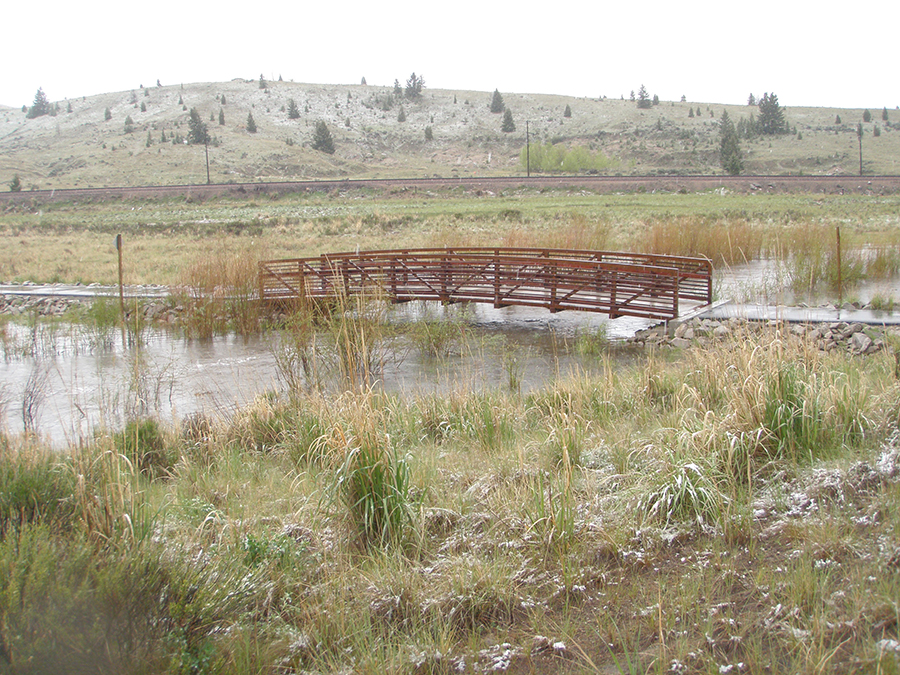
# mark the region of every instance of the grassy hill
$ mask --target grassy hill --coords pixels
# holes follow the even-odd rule
[[[197,108],[215,141],[209,150],[212,182],[246,182],[255,180],[424,176],[505,175],[524,172],[518,157],[526,142],[526,119],[529,123],[531,142],[580,146],[605,158],[603,173],[720,173],[717,139],[719,118],[725,109],[736,123],[758,112],[755,106],[663,101],[649,110],[639,110],[633,101],[505,93],[504,100],[518,126],[513,133],[501,133],[502,115],[490,113],[491,92],[426,89],[417,101],[393,98],[389,87],[358,85],[321,85],[273,82],[263,89],[256,80],[235,79],[229,82],[152,87],[60,101],[58,115],[27,119],[24,111],[0,106],[0,180],[4,187],[17,173],[25,189],[206,182],[204,148],[175,142],[187,136],[189,109]],[[863,119],[863,110],[786,107],[786,117],[794,133],[742,141],[746,173],[858,174],[859,166],[856,124]],[[864,125],[863,153],[865,173],[893,174],[900,170],[900,111],[891,109],[886,123],[880,110],[872,110],[872,121]],[[336,152],[331,156],[311,149],[313,130],[318,120],[325,120],[335,140]],[[290,98],[297,103],[301,117],[290,120],[287,111]],[[248,133],[247,119],[251,112],[259,130]],[[431,127],[434,140],[426,140],[426,127]],[[126,117],[131,117],[133,130],[126,131]],[[407,120],[398,121],[401,104]],[[220,108],[226,123],[218,124]],[[568,104],[572,117],[563,116]]]

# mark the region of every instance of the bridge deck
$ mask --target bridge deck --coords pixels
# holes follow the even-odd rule
[[[430,300],[445,302],[483,302],[499,307],[514,305],[544,307],[555,313],[569,309],[605,313],[613,318],[626,315],[662,319],[677,318],[679,299],[687,299],[710,303],[712,295],[712,268],[707,259],[618,252],[512,248],[467,248],[419,249],[332,253],[310,258],[264,261],[260,263],[260,298],[265,302],[305,301],[356,293],[367,287],[376,287],[393,301]]]

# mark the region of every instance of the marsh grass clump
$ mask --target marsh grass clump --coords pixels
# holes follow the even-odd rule
[[[470,336],[466,324],[459,320],[449,319],[424,319],[414,322],[407,333],[414,347],[425,357],[435,359],[445,359],[453,354],[462,352]]]
[[[414,522],[415,505],[410,478],[409,460],[392,444],[391,438],[385,431],[385,417],[372,407],[372,398],[366,395],[354,401],[355,410],[351,411],[348,421],[332,435],[331,443],[340,444],[344,457],[337,473],[337,488],[346,506],[350,522],[365,546],[382,546],[402,543],[409,534]]]
[[[67,529],[70,525],[73,512],[71,497],[74,488],[72,476],[50,451],[32,442],[15,443],[3,437],[0,441],[0,537],[5,536],[8,530],[18,528],[30,523],[45,523],[49,526]]]
[[[258,260],[263,257],[258,247],[243,245],[229,250],[223,242],[218,248],[192,261],[181,271],[176,300],[186,308],[182,326],[188,335],[196,337],[209,337],[230,330],[243,335],[257,333],[262,319],[257,298]]]
[[[753,224],[747,218],[732,218],[716,219],[708,217],[681,216],[668,219],[652,219],[648,224],[641,249],[647,252],[659,254],[704,257],[712,261],[715,267],[746,263],[759,258],[767,245],[764,229]]]
[[[171,449],[171,444],[164,434],[157,420],[150,418],[128,421],[123,431],[115,434],[115,443],[117,451],[123,454],[139,472],[152,479],[158,477],[166,475],[171,471],[176,459]]]
[[[575,337],[575,350],[578,355],[589,357],[600,357],[609,349],[609,341],[607,328],[606,324],[602,324],[590,330],[578,331]]]
[[[638,510],[648,518],[657,521],[666,526],[676,522],[692,521],[700,525],[707,523],[717,523],[723,510],[726,499],[709,475],[709,470],[702,468],[694,462],[687,462],[679,465],[667,467],[659,472],[654,480],[654,485],[638,501]]]

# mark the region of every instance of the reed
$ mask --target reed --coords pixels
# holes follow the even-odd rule
[[[716,267],[746,263],[759,258],[766,247],[767,234],[764,227],[751,223],[747,218],[720,218],[689,216],[679,216],[665,219],[652,218],[644,226],[640,249],[649,253],[703,257],[711,260]]]
[[[256,333],[260,328],[262,317],[257,297],[258,291],[257,285],[258,261],[265,257],[263,248],[254,244],[229,246],[223,239],[207,253],[188,263],[180,273],[175,300],[186,308],[183,328],[189,336],[205,338],[231,330],[243,335]]]

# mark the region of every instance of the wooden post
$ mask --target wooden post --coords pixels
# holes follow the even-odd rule
[[[122,341],[123,349],[127,346],[125,323],[126,319],[124,297],[123,272],[123,242],[121,234],[117,234],[115,242],[118,255],[118,269],[119,291]]]
[[[840,309],[842,302],[842,272],[841,249],[840,227],[836,225],[837,264],[837,275],[838,297],[838,308]]]

